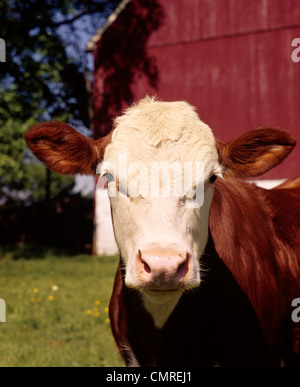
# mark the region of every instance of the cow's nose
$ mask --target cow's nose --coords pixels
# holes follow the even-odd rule
[[[168,249],[156,248],[158,249],[144,250],[138,250],[137,267],[138,276],[144,285],[149,288],[155,290],[171,290],[178,289],[188,275],[190,255],[186,252],[182,253],[172,249]]]

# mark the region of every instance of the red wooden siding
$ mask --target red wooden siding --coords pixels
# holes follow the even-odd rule
[[[294,63],[290,57],[294,48],[290,45],[294,38],[300,37],[300,2],[296,0],[183,0],[133,0],[105,32],[94,50],[95,60],[95,84],[94,88],[95,136],[104,135],[111,127],[111,120],[129,103],[144,97],[146,93],[168,100],[185,100],[196,106],[201,119],[209,124],[218,138],[227,141],[256,126],[275,126],[287,129],[300,141],[300,63]],[[264,176],[264,178],[275,178],[292,177],[300,174],[300,154],[298,145],[291,156],[282,164]]]

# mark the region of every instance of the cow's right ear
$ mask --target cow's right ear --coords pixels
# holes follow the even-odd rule
[[[217,139],[216,144],[220,161],[223,167],[223,174],[225,178],[229,177],[246,178],[260,176],[281,163],[290,153],[296,144],[296,140],[287,132],[278,128],[268,127],[263,127],[250,130],[234,140],[224,143]]]
[[[65,175],[84,174],[96,174],[96,168],[103,158],[105,147],[110,141],[111,134],[98,140],[94,140],[82,135],[71,126],[59,121],[52,121],[50,122],[38,124],[32,127],[24,136],[29,147],[36,156],[39,159],[49,168],[57,173]]]

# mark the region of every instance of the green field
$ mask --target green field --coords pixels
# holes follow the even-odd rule
[[[114,276],[117,265],[117,257],[95,257],[83,255],[73,257],[63,256],[55,256],[50,253],[34,259],[14,258],[8,253],[1,252],[0,257],[0,297],[6,301],[6,323],[0,323],[0,366],[58,367],[87,366],[123,366],[111,333],[107,309],[112,289]]]

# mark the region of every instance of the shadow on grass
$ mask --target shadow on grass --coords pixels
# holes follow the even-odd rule
[[[15,260],[24,259],[44,259],[54,257],[65,257],[67,256],[71,258],[76,254],[71,254],[68,248],[60,247],[48,246],[37,244],[21,244],[19,245],[8,245],[0,246],[0,259],[11,259]]]

